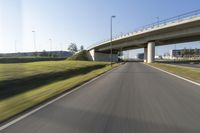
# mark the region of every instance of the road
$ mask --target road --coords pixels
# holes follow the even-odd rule
[[[16,123],[1,131],[1,133],[200,133],[200,87],[198,86],[162,72],[141,63],[127,63],[115,70],[105,74],[105,75],[73,92],[59,100],[51,104],[35,113]]]

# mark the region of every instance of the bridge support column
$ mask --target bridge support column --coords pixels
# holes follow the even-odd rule
[[[94,61],[95,61],[95,49],[91,49],[93,50],[88,51],[87,55],[89,60]]]
[[[147,48],[148,47],[144,48],[144,62],[147,63]]]
[[[147,63],[153,63],[155,59],[155,42],[148,42],[147,49]]]

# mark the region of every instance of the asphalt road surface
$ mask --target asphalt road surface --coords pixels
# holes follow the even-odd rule
[[[1,133],[200,133],[200,87],[191,83],[187,82],[140,63],[128,63],[108,73],[91,83],[68,95],[20,121],[1,131]]]

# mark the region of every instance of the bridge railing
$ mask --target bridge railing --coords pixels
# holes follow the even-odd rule
[[[198,10],[197,10],[190,12],[186,13],[173,17],[163,20],[155,22],[151,24],[146,25],[135,30],[138,31],[146,29],[158,27],[169,24],[170,23],[181,22],[185,20],[190,19],[195,17],[199,17],[200,15],[200,9]]]
[[[146,32],[144,31],[150,30],[156,28],[162,27],[173,23],[181,23],[183,21],[192,19],[198,17],[200,17],[200,9],[198,10],[197,10],[190,12],[186,13],[173,17],[163,20],[152,23],[138,28],[133,32],[129,32],[125,34],[121,34],[114,37],[113,36],[113,40],[120,39],[134,35],[141,32]],[[104,43],[110,42],[110,39],[106,39],[101,41],[100,41],[88,47],[88,49],[92,48],[101,44]]]

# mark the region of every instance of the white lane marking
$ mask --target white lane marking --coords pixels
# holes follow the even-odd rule
[[[150,65],[143,63],[144,64],[153,68],[159,70],[168,74],[174,76],[178,78],[186,81],[196,85],[199,86],[200,86],[200,84],[198,83],[185,78],[172,73],[164,70]]]
[[[0,132],[1,131],[18,122],[31,115],[42,109],[51,104],[57,101],[70,94],[76,91],[82,87],[83,87],[98,79],[103,76],[110,72],[111,72],[117,69],[118,68],[120,67],[116,67],[116,68],[110,70],[92,79],[78,87],[77,87],[66,93],[65,93],[58,97],[40,106],[35,109],[31,110],[32,111],[25,113],[27,114],[24,114],[21,116],[9,122],[4,125],[3,124],[0,128]]]

